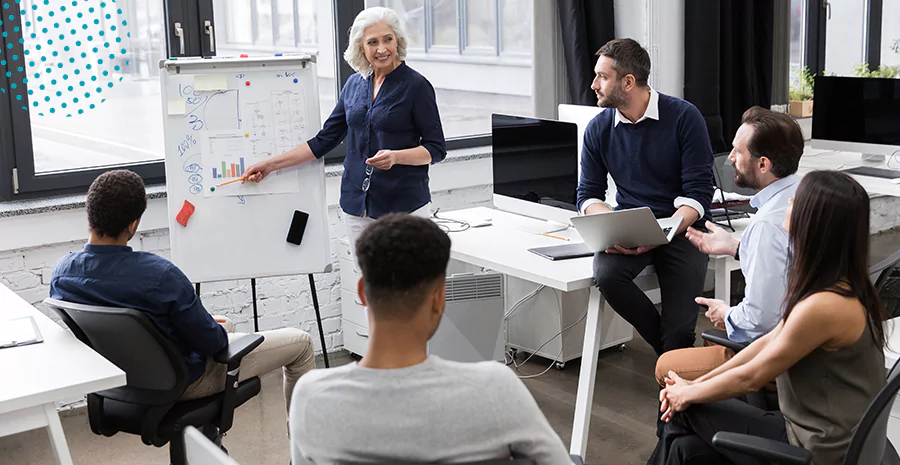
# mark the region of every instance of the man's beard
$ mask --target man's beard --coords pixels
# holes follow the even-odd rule
[[[751,177],[746,174],[741,172],[735,166],[734,171],[735,171],[734,180],[735,185],[739,187],[744,188],[758,189],[758,183],[756,177]]]
[[[616,109],[625,107],[626,101],[625,94],[620,85],[617,85],[610,94],[606,94],[601,98],[598,99],[598,106],[605,108]]]

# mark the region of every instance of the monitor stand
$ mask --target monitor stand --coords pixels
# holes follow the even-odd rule
[[[516,229],[523,232],[538,235],[551,233],[566,230],[571,226],[561,223],[548,220],[542,220],[534,219],[534,221],[530,221],[528,224],[517,226]]]

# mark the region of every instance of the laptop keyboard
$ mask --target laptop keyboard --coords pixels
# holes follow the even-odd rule
[[[665,227],[667,228],[663,228],[662,230],[665,236],[668,237],[669,234],[672,229],[672,227]]]

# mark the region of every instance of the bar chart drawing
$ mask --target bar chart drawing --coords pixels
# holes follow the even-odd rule
[[[212,177],[216,179],[237,178],[241,177],[245,170],[244,157],[240,157],[238,163],[227,163],[226,161],[222,161],[220,167],[212,167]]]
[[[298,179],[299,175],[297,169],[287,169],[274,172],[267,176],[264,182],[252,182],[222,184],[236,179],[240,179],[248,168],[271,157],[271,142],[266,138],[257,136],[257,132],[241,131],[230,131],[226,132],[208,132],[201,135],[200,143],[203,167],[208,170],[203,178],[210,180],[203,190],[205,197],[215,197],[291,193],[299,191]]]

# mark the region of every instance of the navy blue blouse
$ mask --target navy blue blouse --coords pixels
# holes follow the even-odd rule
[[[373,82],[372,74],[367,79],[357,72],[348,79],[332,112],[317,135],[308,142],[314,155],[319,159],[333,149],[347,136],[347,148],[341,187],[340,206],[347,214],[364,217],[377,218],[390,213],[413,212],[431,201],[429,185],[428,166],[394,165],[390,170],[381,170],[365,164],[365,160],[383,149],[400,150],[423,146],[430,152],[433,164],[442,161],[446,155],[446,147],[434,90],[430,82],[402,61],[397,68],[387,75],[374,101],[372,100]]]

